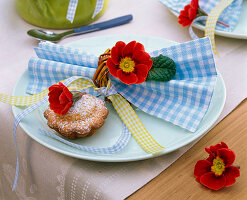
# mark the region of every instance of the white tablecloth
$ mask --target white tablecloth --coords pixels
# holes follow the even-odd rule
[[[190,148],[193,144],[188,145],[170,154],[153,159],[143,161],[124,163],[103,163],[93,162],[72,158],[58,153],[48,149],[30,138],[19,128],[17,132],[17,139],[20,156],[20,173],[17,187],[13,193],[11,190],[15,173],[16,159],[16,155],[12,133],[13,122],[14,118],[11,110],[11,106],[0,103],[0,193],[0,199],[108,199],[122,199],[128,196],[141,187],[164,170],[173,162],[177,160],[184,152]],[[188,30],[177,23],[177,19],[162,5],[156,0],[111,0],[108,8],[104,16],[97,21],[102,21],[127,14],[133,14],[134,20],[129,24],[106,30],[64,39],[60,44],[64,44],[84,38],[112,34],[133,34],[159,37],[180,42],[190,41]],[[1,29],[0,46],[0,93],[11,94],[13,88],[17,80],[26,68],[29,58],[34,55],[33,47],[39,43],[26,35],[26,31],[34,27],[21,19],[16,12],[14,5],[14,1],[0,0],[0,25]],[[218,121],[219,121],[235,108],[241,101],[247,97],[247,40],[239,40],[220,37],[216,37],[216,43],[220,58],[216,58],[216,64],[225,81],[227,92],[226,104],[222,113]],[[203,32],[198,32],[200,36]]]

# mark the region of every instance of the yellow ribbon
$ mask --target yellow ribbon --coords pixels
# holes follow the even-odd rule
[[[134,137],[140,145],[146,152],[154,154],[163,151],[164,147],[160,146],[148,132],[130,105],[122,96],[118,94],[113,94],[115,95],[108,96],[117,112]],[[48,94],[48,89],[34,95],[22,97],[11,96],[2,94],[0,92],[0,101],[4,103],[16,106],[26,106],[31,105],[39,101]],[[82,90],[91,87],[93,87],[96,91],[97,89],[91,81],[83,79],[78,79],[68,86],[69,90]]]
[[[33,104],[39,101],[49,93],[48,89],[45,90],[39,93],[29,96],[19,97],[15,96],[11,96],[3,94],[0,93],[0,101],[4,103],[16,106],[28,106]],[[85,89],[89,87],[95,87],[92,82],[82,79],[80,79],[75,81],[67,87],[70,90],[80,90]],[[60,82],[65,82],[63,81],[62,81]]]
[[[234,0],[221,0],[217,6],[212,10],[208,16],[205,27],[205,36],[210,38],[212,46],[212,47],[214,54],[219,55],[216,49],[215,41],[214,37],[215,31],[215,27],[219,17],[223,10],[229,6]]]
[[[116,95],[112,95],[108,97],[111,100],[114,107],[123,121],[130,131],[134,137],[139,143],[145,151],[152,154],[157,153],[165,149],[163,148],[165,147],[160,146],[153,138],[148,132],[130,105],[121,95],[117,94]]]

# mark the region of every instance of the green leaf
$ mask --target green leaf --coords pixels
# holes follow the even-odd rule
[[[176,66],[174,61],[170,58],[166,56],[160,55],[156,57],[152,57],[153,63],[152,67],[149,72],[146,80],[150,80],[161,81],[165,82],[169,81],[175,76],[176,72]]]
[[[81,98],[85,93],[86,92],[83,93],[79,91],[74,91],[70,92],[72,93],[72,103],[73,101],[72,105],[73,107],[75,103],[80,99],[81,99]]]

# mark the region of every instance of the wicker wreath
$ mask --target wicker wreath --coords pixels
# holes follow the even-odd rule
[[[100,87],[106,87],[109,79],[108,75],[109,71],[107,66],[106,64],[109,57],[110,59],[111,53],[111,49],[107,49],[104,53],[99,56],[98,66],[93,77],[93,81],[95,85],[95,86]]]

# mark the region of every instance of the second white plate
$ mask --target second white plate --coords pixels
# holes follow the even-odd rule
[[[221,36],[232,38],[243,39],[247,39],[247,0],[243,0],[242,6],[242,10],[240,18],[238,23],[235,28],[232,32],[223,31],[219,30],[215,30],[215,34]],[[205,30],[205,26],[201,24],[197,23],[194,23],[192,26],[198,29],[203,31]],[[178,16],[178,13],[171,11],[175,16]]]

